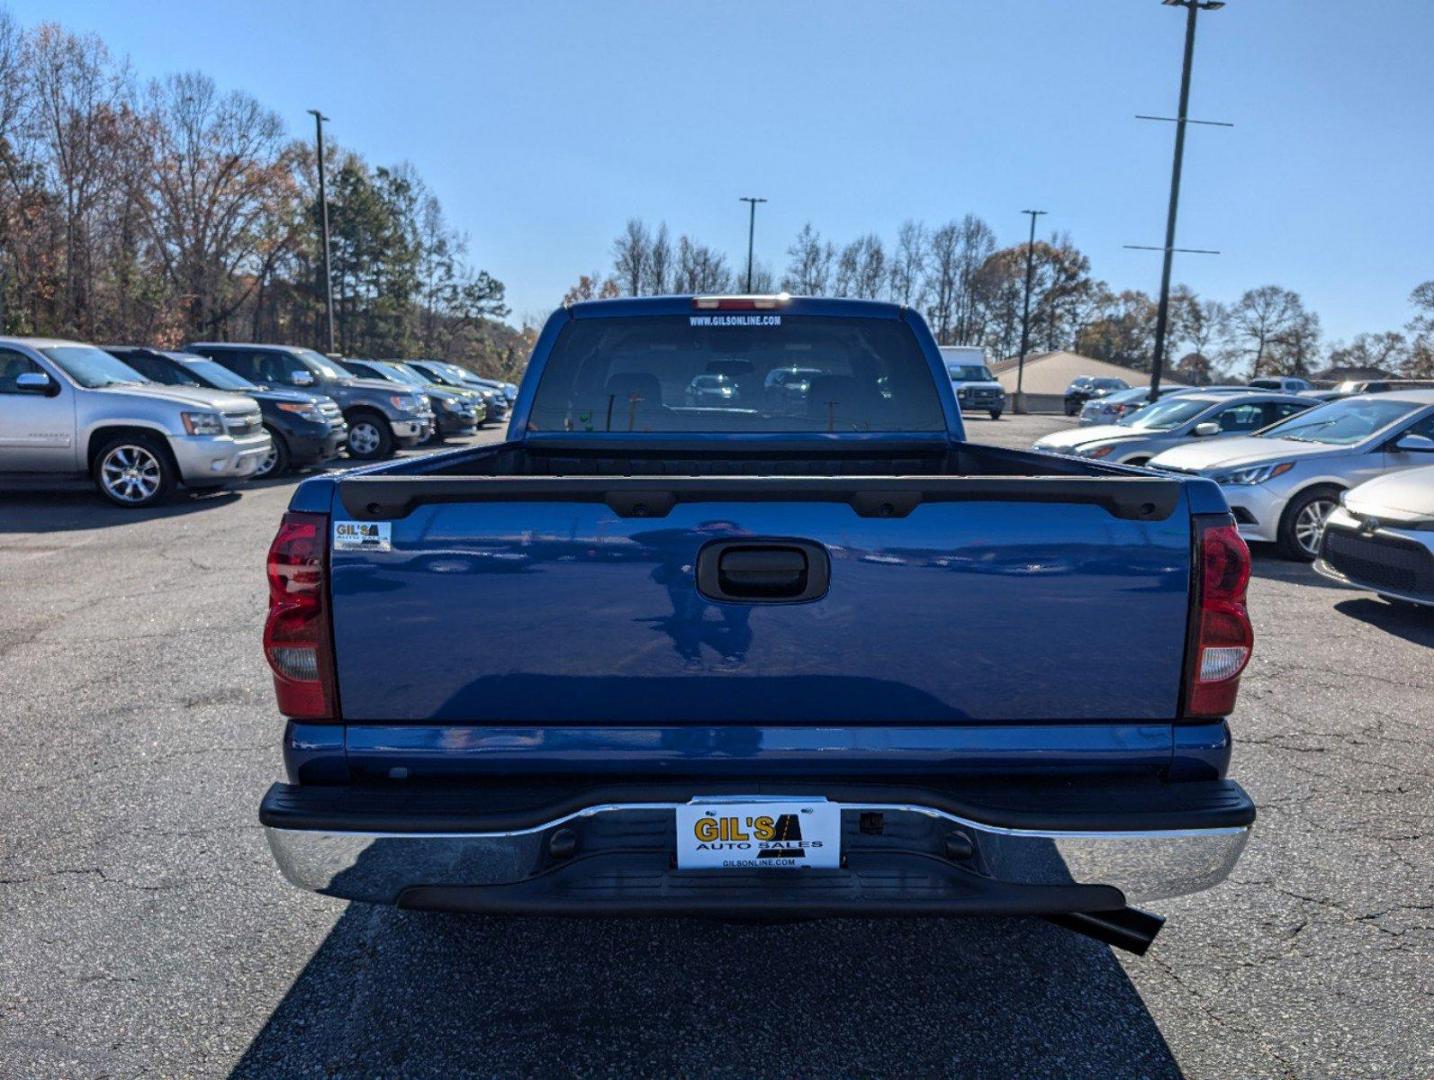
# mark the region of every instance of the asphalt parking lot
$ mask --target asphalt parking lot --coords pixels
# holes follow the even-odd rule
[[[258,640],[265,607],[263,556],[293,483],[280,482],[140,513],[110,508],[90,494],[0,496],[0,737],[8,773],[0,807],[0,1072],[13,1077],[479,1075],[1430,1077],[1434,1063],[1434,617],[1405,612],[1258,551],[1250,597],[1258,644],[1235,717],[1235,775],[1257,798],[1261,819],[1234,879],[1213,891],[1155,906],[1171,920],[1148,956],[1134,959],[1038,920],[844,921],[764,926],[688,921],[546,921],[444,916],[347,905],[289,888],[274,868],[255,815],[260,794],[280,774],[277,715]],[[971,439],[1023,446],[1069,420],[969,419]]]

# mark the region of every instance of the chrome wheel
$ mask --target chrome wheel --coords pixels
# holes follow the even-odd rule
[[[350,429],[348,437],[349,448],[356,454],[362,456],[372,455],[378,451],[381,443],[381,434],[374,423],[366,420],[358,420]]]
[[[271,437],[270,449],[260,463],[254,474],[254,478],[267,478],[274,470],[277,464],[279,456],[277,446]]]
[[[1302,550],[1312,558],[1318,555],[1320,538],[1326,520],[1337,506],[1336,500],[1329,498],[1318,498],[1311,501],[1301,508],[1294,522],[1293,531],[1296,541]]]
[[[100,468],[100,481],[107,494],[119,503],[138,504],[153,499],[160,489],[163,480],[162,467],[156,456],[145,447],[133,444],[122,444],[110,450],[102,460]]]

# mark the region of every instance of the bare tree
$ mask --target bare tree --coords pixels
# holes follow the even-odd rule
[[[956,286],[953,310],[953,337],[957,343],[980,344],[980,331],[977,315],[977,295],[976,280],[981,268],[995,249],[995,234],[983,220],[971,214],[966,214],[957,225],[957,250],[955,264]]]
[[[1355,336],[1348,345],[1338,344],[1331,346],[1328,359],[1331,366],[1377,370],[1391,374],[1402,372],[1408,364],[1410,352],[1410,343],[1403,333],[1391,331],[1380,333],[1361,333]]]
[[[1290,330],[1303,313],[1303,306],[1298,294],[1275,285],[1265,285],[1245,292],[1232,309],[1230,321],[1232,337],[1239,354],[1249,360],[1252,377],[1266,372],[1271,343]]]
[[[927,316],[939,344],[954,344],[953,326],[955,322],[959,288],[961,260],[961,237],[959,225],[953,221],[938,228],[931,234],[923,291],[927,300]]]
[[[649,278],[652,240],[647,226],[638,218],[631,218],[613,245],[614,275],[626,295],[637,296],[642,294],[644,284]]]
[[[652,239],[644,269],[643,282],[643,291],[649,295],[661,295],[669,292],[672,258],[672,250],[668,235],[668,228],[663,221]]]
[[[716,293],[728,291],[732,286],[732,274],[726,263],[725,257],[710,248],[684,235],[678,241],[673,283],[674,292],[685,294]]]
[[[834,246],[829,242],[824,242],[811,224],[807,222],[787,251],[789,258],[787,272],[782,284],[783,290],[800,295],[815,296],[825,295],[830,291],[832,269],[836,254]]]
[[[760,261],[755,261],[753,266],[752,279],[752,293],[757,294],[770,294],[778,291],[778,284],[774,272],[770,266]]]
[[[920,306],[922,299],[921,291],[927,263],[927,233],[923,223],[908,219],[898,229],[896,246],[889,268],[889,296],[894,301],[907,306]]]
[[[266,224],[281,216],[296,194],[291,157],[280,118],[240,91],[221,94],[210,77],[197,73],[184,73],[153,83],[148,94],[154,150],[152,235],[165,270],[178,294],[186,298],[186,331],[198,335],[209,333],[230,316],[268,272],[289,237],[266,234]]]
[[[834,296],[875,299],[880,296],[887,277],[887,265],[885,251],[880,237],[874,233],[868,233],[843,248],[838,259],[833,291]]]
[[[921,291],[934,332],[941,344],[979,343],[980,337],[977,278],[994,251],[994,235],[988,226],[976,216],[968,214],[961,219],[951,221],[932,232],[926,248],[925,271]]]
[[[1304,309],[1302,304],[1288,324],[1271,339],[1267,354],[1275,371],[1279,374],[1304,377],[1309,375],[1319,361],[1320,352],[1321,324],[1317,314]]]
[[[1188,344],[1193,352],[1183,359],[1179,372],[1180,376],[1197,385],[1209,384],[1220,347],[1228,335],[1229,311],[1227,306],[1215,300],[1202,301],[1187,286],[1179,285],[1172,292],[1172,332],[1169,339],[1175,342]],[[1181,296],[1181,301],[1177,304],[1174,299]]]

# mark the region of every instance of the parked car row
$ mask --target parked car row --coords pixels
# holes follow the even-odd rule
[[[1033,448],[1132,465],[1144,465],[1161,452],[1191,440],[1252,433],[1296,413],[1315,407],[1319,403],[1292,394],[1264,391],[1234,391],[1224,389],[1175,391],[1141,408],[1126,412],[1113,424],[1069,428],[1038,439]]]
[[[1434,464],[1434,390],[1404,390],[1325,401],[1285,392],[1177,391],[1126,415],[1113,425],[1067,429],[1036,440],[1034,449],[1206,477],[1219,482],[1244,539],[1274,543],[1287,558],[1310,561],[1320,556],[1328,522],[1335,521],[1334,557],[1323,564],[1339,572],[1338,560],[1343,558],[1345,570],[1356,569],[1354,549],[1392,552],[1401,569],[1384,579],[1392,593],[1419,595],[1434,573],[1434,527],[1428,521],[1434,470],[1417,468]],[[1392,521],[1416,524],[1412,530],[1380,534],[1386,518],[1366,503],[1363,520],[1347,507],[1339,509],[1345,493],[1368,481],[1409,470],[1419,471],[1407,484],[1390,485],[1384,490],[1397,493]],[[1347,534],[1366,518],[1377,522],[1369,536],[1352,541]]]
[[[1434,390],[1413,390],[1347,398],[1324,403],[1248,436],[1224,440],[1192,443],[1166,451],[1149,461],[1152,468],[1207,476],[1220,484],[1243,538],[1276,543],[1284,556],[1309,562],[1318,556],[1324,525],[1338,506],[1341,494],[1370,479],[1434,463]]]
[[[59,339],[0,338],[0,478],[10,485],[41,486],[90,478],[104,497],[121,506],[142,507],[163,500],[179,485],[198,492],[324,463],[344,453],[358,461],[378,460],[433,439],[472,434],[486,421],[506,417],[510,403],[506,384],[478,380],[465,386],[461,368],[436,361],[414,362],[339,361],[306,348],[199,341],[179,352],[127,345],[97,346]]]
[[[1150,391],[1148,387],[1138,387],[1112,393],[1088,401],[1080,410],[1078,421],[1079,425],[1105,424],[1116,423],[1123,417],[1140,409],[1150,403]],[[1176,394],[1196,392],[1209,393],[1248,393],[1251,388],[1243,386],[1214,386],[1198,387],[1165,385],[1156,394],[1157,399]]]
[[[443,386],[426,378],[400,362],[349,359],[343,361],[344,369],[360,377],[388,382],[405,389],[417,388],[425,393],[434,416],[434,427],[439,438],[473,435],[486,419],[487,411],[482,399],[475,393]]]
[[[186,386],[231,392],[252,398],[259,404],[265,429],[270,437],[270,449],[253,474],[255,480],[280,475],[292,468],[315,466],[338,456],[346,444],[349,428],[337,403],[324,395],[292,389],[273,389],[259,386],[209,358],[188,353],[129,346],[107,346],[106,350],[151,382],[169,386]]]

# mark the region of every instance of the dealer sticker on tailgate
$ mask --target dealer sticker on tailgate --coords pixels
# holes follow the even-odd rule
[[[377,522],[335,521],[334,526],[334,550],[341,551],[368,550],[372,551],[387,552],[391,550],[391,522]]]
[[[720,801],[695,801],[676,808],[677,859],[678,869],[760,869],[839,868],[840,864],[841,806],[822,799],[768,799],[727,798]]]

